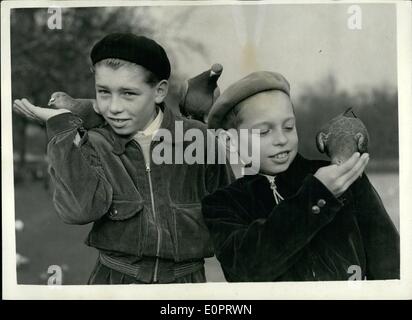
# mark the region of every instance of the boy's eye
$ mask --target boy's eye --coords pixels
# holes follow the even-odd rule
[[[295,128],[295,124],[293,123],[288,123],[284,125],[284,129],[287,130],[293,130]]]
[[[259,134],[261,135],[265,135],[269,133],[270,131],[270,129],[260,129]]]
[[[99,94],[109,94],[109,91],[107,90],[101,89],[99,89],[97,90]]]
[[[124,95],[129,96],[134,96],[137,94],[133,92],[124,92]]]

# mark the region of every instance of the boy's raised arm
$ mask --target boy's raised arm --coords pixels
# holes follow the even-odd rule
[[[340,209],[342,205],[320,181],[310,174],[305,180],[300,190],[293,198],[285,200],[275,207],[266,219],[253,219],[252,208],[244,207],[239,199],[248,195],[240,194],[235,197],[223,189],[204,199],[202,203],[203,213],[214,243],[216,255],[220,262],[229,281],[274,281],[290,268],[300,256],[301,251],[319,231],[331,221]],[[313,213],[312,208],[320,199],[324,199],[326,204],[319,213]]]
[[[112,188],[106,179],[102,168],[99,162],[99,158],[88,138],[87,132],[82,129],[82,120],[77,116],[66,110],[59,110],[42,108],[32,105],[27,99],[15,101],[14,109],[25,116],[46,123],[48,142],[47,152],[49,160],[51,176],[55,185],[54,202],[57,211],[62,220],[71,224],[85,224],[96,220],[106,214],[110,206],[112,198]]]

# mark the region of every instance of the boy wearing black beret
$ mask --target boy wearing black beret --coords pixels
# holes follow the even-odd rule
[[[45,109],[33,106],[25,99],[16,101],[17,109],[26,114],[30,114],[46,122],[48,138],[48,155],[51,167],[50,172],[55,184],[54,204],[60,217],[66,222],[72,224],[94,223],[86,241],[87,245],[97,248],[100,256],[89,280],[90,284],[170,283],[205,282],[204,258],[213,256],[213,250],[208,231],[204,223],[200,206],[200,198],[231,182],[232,173],[226,164],[187,163],[171,164],[154,162],[153,151],[160,143],[166,143],[174,152],[180,143],[174,135],[178,122],[185,133],[188,129],[197,129],[206,135],[206,128],[199,122],[178,117],[165,105],[164,100],[168,91],[168,80],[171,71],[170,62],[164,49],[152,39],[127,33],[107,35],[92,48],[91,57],[95,76],[96,98],[96,112],[103,116],[106,122],[104,126],[86,131],[82,125],[82,119],[66,110]],[[171,133],[172,140],[164,141],[154,138],[161,129]]]
[[[339,166],[323,161],[311,161],[304,158],[298,153],[298,139],[294,112],[290,97],[289,83],[281,74],[270,72],[255,72],[233,84],[221,95],[213,106],[209,115],[208,124],[210,128],[225,129],[233,148],[253,150],[251,136],[257,135],[260,143],[259,154],[260,170],[258,174],[246,175],[229,185],[204,198],[202,202],[202,210],[213,239],[216,254],[228,281],[298,281],[368,279],[399,279],[399,236],[378,195],[363,172],[368,160],[369,155],[356,153],[348,160]],[[228,129],[246,130],[248,139],[239,134],[234,134]],[[253,133],[252,129],[257,129],[259,133]]]

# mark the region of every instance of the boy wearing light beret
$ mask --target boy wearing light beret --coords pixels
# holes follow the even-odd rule
[[[171,71],[170,62],[164,49],[152,39],[127,33],[108,34],[94,46],[91,52],[91,58],[94,70],[97,103],[96,112],[102,115],[107,124],[99,128],[85,130],[82,119],[67,110],[44,109],[34,106],[24,99],[15,101],[15,108],[26,116],[32,116],[46,122],[48,138],[48,155],[51,167],[50,172],[56,187],[54,201],[57,212],[64,221],[71,224],[94,223],[85,243],[99,250],[99,257],[88,284],[176,283],[205,282],[204,258],[213,256],[213,247],[201,213],[200,202],[201,198],[230,182],[232,175],[228,166],[220,164],[155,163],[152,157],[154,148],[164,142],[175,152],[178,146],[188,144],[173,137],[176,129],[182,127],[183,133],[191,129],[197,129],[206,135],[206,127],[199,122],[176,116],[164,102],[168,92],[168,80]],[[171,141],[162,141],[154,138],[161,129],[171,133]]]
[[[348,160],[339,166],[323,161],[309,161],[298,153],[298,138],[294,111],[290,98],[290,85],[281,74],[272,72],[255,72],[233,84],[218,99],[209,113],[208,124],[210,128],[227,130],[232,147],[252,149],[252,129],[259,129],[258,137],[260,144],[260,172],[254,175],[246,175],[229,185],[204,198],[202,202],[202,210],[213,239],[216,254],[228,281],[299,281],[369,279],[399,279],[399,236],[377,193],[363,172],[368,162],[369,155],[356,153]],[[229,129],[247,130],[249,139],[230,133]]]

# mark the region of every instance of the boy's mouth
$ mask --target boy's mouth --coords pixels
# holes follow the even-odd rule
[[[286,162],[289,158],[289,151],[285,151],[269,156],[269,158],[278,163],[282,163]]]
[[[109,117],[110,122],[115,126],[118,127],[123,127],[126,123],[128,120],[129,119],[125,119],[111,118]]]

